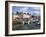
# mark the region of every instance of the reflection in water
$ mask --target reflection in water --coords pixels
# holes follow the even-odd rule
[[[26,23],[22,24],[18,25],[20,24],[15,25],[14,23],[13,27],[13,30],[27,30],[36,29],[40,29],[40,23],[39,25],[38,21],[34,21],[36,22],[30,22],[30,24]]]

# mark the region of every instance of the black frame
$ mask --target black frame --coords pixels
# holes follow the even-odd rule
[[[35,2],[30,2],[18,1],[5,1],[5,36],[14,36],[18,35],[16,36],[21,35],[29,35],[40,34],[45,34],[45,3]],[[44,14],[43,21],[43,25],[44,23],[43,28],[44,29],[42,33],[34,33],[22,34],[15,34],[9,35],[8,32],[8,2],[11,2],[16,3],[14,2],[21,3],[26,3],[31,4],[29,3],[34,4],[42,4],[43,6],[43,16]]]

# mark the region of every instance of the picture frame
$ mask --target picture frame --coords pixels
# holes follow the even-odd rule
[[[34,34],[45,34],[45,3],[41,3],[41,2],[24,2],[24,1],[5,1],[5,36],[16,36],[16,35],[18,36],[18,35],[34,35]],[[17,19],[18,21],[16,21]],[[25,22],[25,20],[27,21]],[[14,15],[16,15],[14,16]],[[39,16],[37,17],[37,16]],[[41,19],[39,20],[39,19]],[[33,20],[31,21],[31,20]],[[22,16],[22,17],[21,17]],[[39,17],[39,18],[38,18]],[[30,18],[30,19],[29,19]],[[27,20],[26,19],[27,19]],[[37,19],[37,20],[36,20]],[[33,21],[33,22],[32,22]]]

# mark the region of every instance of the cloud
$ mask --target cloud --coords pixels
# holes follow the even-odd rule
[[[13,12],[16,13],[17,11],[25,13],[31,13],[29,14],[39,15],[40,13],[40,8],[38,7],[20,7],[16,6],[18,7],[14,6],[13,8]]]
[[[28,8],[26,7],[22,8],[21,8],[17,11],[23,12],[27,12]]]
[[[32,14],[36,16],[39,15],[40,15],[40,11],[34,11]]]
[[[39,9],[39,7],[35,7],[37,8],[33,7],[33,9]]]

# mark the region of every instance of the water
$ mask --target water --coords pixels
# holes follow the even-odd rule
[[[14,23],[12,30],[31,30],[40,29],[40,24],[37,24],[37,22],[33,22],[29,24],[27,24],[27,23],[19,25],[15,25]]]

